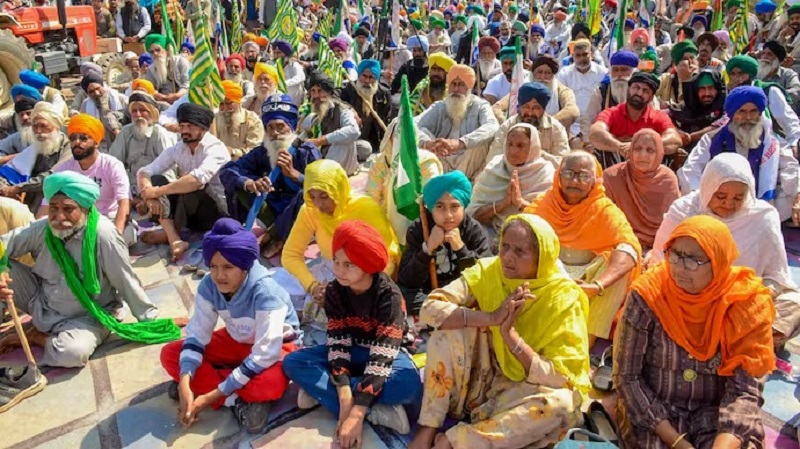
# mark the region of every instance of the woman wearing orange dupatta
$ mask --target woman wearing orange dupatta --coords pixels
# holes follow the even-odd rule
[[[622,447],[647,448],[764,448],[764,436],[759,407],[762,402],[763,377],[775,368],[772,337],[772,323],[775,313],[769,291],[751,268],[731,266],[739,255],[735,242],[727,226],[715,218],[699,215],[685,220],[675,228],[665,246],[665,261],[641,276],[634,284],[615,338],[613,376],[619,395],[617,411]]]
[[[638,274],[641,257],[641,246],[624,213],[605,195],[601,168],[595,157],[583,151],[575,151],[566,156],[559,167],[552,188],[535,199],[525,212],[541,216],[555,229],[561,244],[560,259],[573,279],[580,283],[590,299],[589,325],[590,345],[598,338],[609,338],[615,317],[623,303],[631,283]]]

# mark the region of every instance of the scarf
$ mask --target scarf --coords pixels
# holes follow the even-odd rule
[[[643,247],[652,247],[657,232],[665,213],[669,210],[670,206],[680,195],[677,177],[669,168],[661,164],[664,154],[661,135],[651,129],[643,129],[634,134],[631,143],[632,148],[637,147],[637,143],[640,139],[648,137],[655,143],[656,155],[653,165],[644,170],[634,167],[631,161],[627,161],[608,168],[603,175],[603,182],[609,198],[623,211],[639,241]]]
[[[766,122],[762,121],[764,129],[759,147],[748,150],[747,158],[755,180],[755,187],[758,198],[767,201],[777,199],[777,186],[779,171],[779,160],[780,150],[778,141],[769,135],[770,130]],[[720,129],[718,133],[712,138],[709,149],[711,159],[724,152],[736,152],[736,140],[729,128],[730,124]]]
[[[504,276],[500,257],[480,258],[475,265],[463,271],[462,276],[468,285],[471,293],[477,299],[480,309],[485,312],[491,312],[497,309],[514,290],[527,282],[531,293],[536,298],[526,302],[516,319],[515,327],[520,336],[535,352],[553,363],[554,367],[584,394],[590,389],[587,322],[589,309],[587,297],[579,287],[558,268],[559,243],[556,234],[546,221],[539,217],[528,214],[510,216],[504,225],[500,240],[502,246],[502,234],[511,220],[522,220],[535,235],[539,248],[539,255],[537,275],[536,279],[509,279]],[[525,380],[525,368],[513,354],[503,340],[499,326],[491,326],[490,330],[493,341],[494,352],[503,374],[511,380],[519,382]]]
[[[67,252],[63,241],[54,235],[48,225],[45,231],[45,242],[52,256],[60,268],[72,293],[89,314],[112,332],[127,340],[147,344],[156,344],[181,339],[181,331],[171,319],[161,319],[148,322],[126,323],[120,323],[105,310],[92,300],[92,296],[100,293],[101,288],[97,273],[96,258],[97,228],[99,213],[93,205],[88,214],[86,229],[83,236],[82,257],[83,279],[80,278],[78,266]]]
[[[640,295],[654,313],[671,339],[691,355],[701,361],[707,361],[720,350],[722,361],[717,373],[722,376],[733,376],[736,369],[741,368],[754,377],[760,377],[775,370],[775,357],[773,348],[772,325],[775,315],[775,310],[769,291],[751,268],[731,266],[739,254],[734,239],[725,224],[711,217],[702,215],[689,218],[675,228],[665,246],[669,247],[674,240],[680,237],[689,237],[697,241],[710,260],[713,279],[700,293],[690,294],[683,290],[671,279],[669,262],[664,262],[646,272],[633,284],[632,289]]]

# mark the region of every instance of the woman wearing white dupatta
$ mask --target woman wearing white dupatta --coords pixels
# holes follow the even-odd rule
[[[778,212],[770,203],[756,198],[755,181],[748,160],[736,153],[723,153],[711,160],[704,170],[699,189],[675,201],[670,208],[656,234],[653,250],[646,256],[645,263],[649,267],[663,259],[664,244],[677,225],[687,218],[702,214],[709,215],[725,223],[732,234],[741,255],[733,264],[753,268],[770,290],[775,303],[777,315],[773,324],[776,348],[800,332],[800,292],[790,274]]]
[[[526,123],[520,123],[510,128],[506,136],[506,146],[504,154],[496,156],[491,160],[475,182],[471,202],[465,211],[486,227],[491,236],[495,236],[507,217],[518,213],[526,207],[532,199],[552,186],[555,173],[553,165],[542,158],[539,134],[536,128]]]

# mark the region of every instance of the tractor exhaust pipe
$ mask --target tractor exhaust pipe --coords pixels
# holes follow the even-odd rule
[[[57,10],[59,22],[62,26],[62,29],[66,39],[67,21],[67,17],[66,4],[65,0],[57,0]]]

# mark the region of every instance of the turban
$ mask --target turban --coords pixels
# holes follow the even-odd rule
[[[744,5],[743,4],[742,0],[729,0],[727,3],[727,8],[740,8]]]
[[[624,27],[625,29],[629,28],[631,29],[635,28],[635,22],[631,19],[626,19],[624,23]]]
[[[545,31],[543,27],[539,24],[535,24],[531,26],[531,34],[538,34],[543,37],[545,35]]]
[[[511,5],[510,5],[508,9],[510,13],[517,13],[519,10],[517,6],[513,4]]]
[[[160,34],[149,34],[145,39],[145,49],[150,52],[152,45],[156,44],[157,45],[164,49],[166,49],[167,44],[167,40],[165,36]]]
[[[717,37],[713,32],[707,32],[700,35],[697,39],[697,46],[707,41],[711,45],[712,51],[716,50],[719,45],[719,41]]]
[[[448,73],[446,81],[449,86],[454,80],[458,79],[462,80],[467,86],[470,90],[474,87],[476,80],[476,76],[474,70],[469,66],[460,64],[456,64],[451,67]]]
[[[49,102],[39,101],[33,109],[32,116],[32,120],[39,118],[41,118],[50,123],[57,128],[61,128],[64,124],[63,110]]]
[[[485,16],[485,12],[481,6],[477,5],[470,5],[467,9],[468,13],[470,11],[475,14],[481,16]]]
[[[358,37],[361,36],[369,39],[370,35],[370,34],[369,30],[364,27],[360,27],[354,32],[354,37]]]
[[[359,64],[357,68],[357,72],[359,76],[366,70],[368,70],[372,73],[376,80],[380,79],[381,72],[381,68],[380,64],[377,60],[373,59],[363,59]]]
[[[554,58],[546,55],[540,55],[532,61],[531,72],[535,71],[539,66],[546,65],[551,68],[552,72],[555,74],[559,69],[559,65],[558,61]]]
[[[138,55],[134,52],[130,51],[127,51],[123,53],[123,60],[126,61],[134,59],[138,59]],[[93,63],[87,61],[80,65],[82,66],[88,64],[93,64]]]
[[[180,49],[182,50],[185,49],[191,54],[195,54],[194,53],[196,49],[195,45],[193,44],[187,39],[187,40],[183,42]]]
[[[514,31],[521,35],[525,35],[527,31],[527,27],[525,23],[519,20],[515,20],[512,26],[512,27]]]
[[[509,59],[516,60],[516,51],[515,47],[507,46],[502,48],[498,55],[498,57],[501,61],[505,59]]]
[[[659,60],[657,53],[651,48],[646,51],[641,55],[640,59],[640,63],[638,67],[640,70],[647,71],[653,73],[657,70],[658,66]]]
[[[591,30],[586,24],[582,23],[578,23],[573,25],[571,29],[571,40],[576,40],[579,34],[583,34],[587,37],[591,37]]]
[[[717,87],[715,79],[711,72],[704,71],[699,74],[697,80],[697,88],[708,87]]]
[[[32,110],[37,102],[37,101],[31,98],[25,97],[24,96],[19,100],[14,103],[14,107],[15,113],[19,114],[19,113]]]
[[[432,211],[435,207],[436,203],[445,193],[449,193],[465,208],[469,205],[472,193],[472,185],[466,176],[461,171],[455,170],[448,173],[432,177],[423,188],[422,194],[424,203],[428,210]]]
[[[635,72],[632,76],[628,82],[629,86],[635,83],[639,83],[647,85],[652,91],[654,93],[657,91],[660,85],[660,79],[655,75],[651,73],[645,72]]]
[[[725,43],[727,47],[731,46],[730,34],[725,30],[718,30],[713,32],[713,33],[720,43],[723,42]]]
[[[246,229],[238,222],[231,218],[220,218],[213,226],[211,230],[204,235],[202,245],[202,253],[206,265],[210,266],[214,254],[218,252],[231,264],[244,271],[250,270],[259,256],[259,245],[254,234]]]
[[[407,39],[406,45],[410,49],[421,47],[425,53],[428,53],[429,45],[427,37],[423,36],[412,36]]]
[[[630,40],[632,45],[639,38],[643,38],[646,46],[650,44],[650,38],[647,30],[643,28],[637,28],[632,32]]]
[[[692,41],[688,39],[684,39],[684,40],[673,45],[670,54],[673,64],[678,64],[683,58],[686,53],[690,53],[696,56],[698,55],[698,49]]]
[[[423,23],[421,20],[415,19],[410,20],[410,22],[413,27],[419,31],[422,31],[424,27]]]
[[[782,63],[786,59],[787,53],[785,47],[775,40],[772,40],[767,42],[763,45],[763,49],[767,49],[771,51],[778,59]]]
[[[243,42],[244,44],[252,42],[254,43],[258,36],[256,34],[252,33],[246,33],[243,39]]]
[[[795,4],[789,7],[787,11],[787,16],[790,16],[794,14],[800,14],[800,3],[796,4]]]
[[[81,113],[72,117],[67,128],[67,137],[75,133],[82,133],[87,135],[93,139],[98,144],[103,140],[105,133],[104,126],[100,120],[90,115],[83,113]]]
[[[246,62],[243,56],[237,53],[235,53],[231,55],[225,60],[225,66],[227,67],[228,64],[233,61],[238,61],[240,64],[241,68],[245,68]]]
[[[141,91],[134,91],[129,98],[129,103],[128,108],[129,112],[131,107],[134,103],[142,103],[149,112],[150,118],[149,122],[153,122],[157,121],[160,114],[156,100],[151,95]]]
[[[19,77],[21,81],[25,84],[40,90],[49,85],[50,81],[48,77],[40,73],[30,70],[26,69],[19,72]]]
[[[763,88],[755,86],[740,86],[735,88],[729,92],[725,100],[724,109],[729,119],[732,119],[737,111],[746,104],[753,103],[758,108],[759,112],[763,112],[767,105],[767,98]]]
[[[90,209],[98,199],[100,195],[100,189],[97,183],[90,178],[74,171],[61,171],[63,172],[54,173],[46,177],[43,184],[43,192],[46,199],[50,201],[54,195],[61,193],[73,200],[85,209]]]
[[[700,15],[696,15],[691,21],[691,26],[693,26],[698,23],[702,24],[704,28],[707,28],[708,24],[708,22],[705,16]]]
[[[634,68],[638,67],[639,57],[634,53],[630,51],[626,50],[620,50],[613,54],[610,60],[610,66],[625,66],[629,67]]]
[[[536,100],[542,108],[546,107],[551,99],[552,93],[551,89],[545,85],[539,82],[529,82],[520,86],[518,93],[518,108],[532,100]]]
[[[97,73],[102,77],[103,72],[102,68],[98,65],[94,63],[88,61],[80,64],[80,73],[82,77],[86,76],[90,73]],[[138,58],[139,57],[134,54],[135,57]],[[125,58],[126,61],[130,58]]]
[[[618,5],[617,1],[615,0],[605,0],[603,4],[612,8],[616,8]]]
[[[81,87],[84,91],[88,93],[89,85],[92,84],[100,84],[102,87],[103,83],[102,75],[98,74],[94,72],[91,72],[82,78],[81,83]]]
[[[243,53],[247,51],[249,47],[253,47],[255,51],[259,51],[260,50],[258,44],[253,41],[251,41],[243,43],[241,48]]]
[[[18,96],[26,97],[38,101],[44,100],[39,91],[32,87],[24,84],[17,84],[11,87],[11,98],[14,99]]]
[[[750,56],[746,55],[737,55],[729,60],[726,65],[726,70],[729,75],[731,74],[732,70],[737,68],[750,76],[751,80],[757,78],[758,66],[758,62]]]
[[[445,72],[449,72],[456,63],[455,61],[444,53],[440,52],[437,52],[430,55],[428,59],[429,67],[431,68],[435,66],[440,68],[444,70]]]
[[[460,22],[466,25],[467,24],[467,20],[466,16],[462,15],[456,15],[453,20],[455,24],[456,23]]]
[[[277,40],[272,43],[272,45],[274,48],[282,53],[287,57],[291,57],[293,53],[293,49],[292,45],[288,42],[283,40]]]
[[[307,83],[307,88],[309,91],[312,87],[317,86],[323,90],[329,93],[333,93],[335,89],[335,86],[333,81],[328,75],[323,72],[319,71],[314,71],[309,77]]]
[[[342,38],[338,38],[331,39],[329,42],[329,47],[333,50],[337,49],[337,48],[342,51],[347,51],[348,45],[346,41]]]
[[[199,127],[208,130],[214,118],[214,113],[206,107],[191,103],[184,103],[177,109],[177,119],[178,123],[188,123]]]
[[[298,120],[298,108],[292,101],[291,97],[285,94],[273,94],[262,104],[261,113],[262,111],[262,124],[266,127],[269,122],[273,120],[283,120],[294,131],[296,128]]]
[[[341,248],[352,263],[368,274],[374,274],[382,272],[387,266],[389,258],[387,248],[381,235],[375,229],[365,222],[357,220],[343,221],[336,229],[332,239],[332,252],[334,256]]]
[[[254,82],[258,82],[261,75],[266,74],[273,82],[277,84],[279,78],[278,75],[277,67],[261,62],[255,64],[254,69]]]
[[[479,51],[481,51],[485,48],[490,48],[496,55],[500,51],[501,45],[499,41],[495,38],[490,36],[484,36],[479,39],[478,44]]]
[[[149,53],[144,53],[139,56],[139,65],[142,66],[146,64],[148,65],[152,65],[154,61],[152,57]]]
[[[222,81],[222,86],[224,93],[225,99],[226,99],[235,103],[240,104],[243,96],[243,90],[240,84],[236,82],[229,80]]]
[[[432,30],[437,27],[439,27],[444,28],[446,24],[445,24],[444,20],[438,18],[434,16],[430,16],[432,17],[429,20],[429,25],[431,30]]]
[[[156,90],[153,84],[148,80],[140,78],[133,81],[131,88],[132,92],[135,91],[143,91],[150,95],[154,95]]]
[[[776,4],[770,0],[761,0],[755,4],[755,10],[756,14],[764,14],[774,12],[777,8]]]
[[[267,38],[263,36],[257,36],[254,41],[260,47],[265,47],[267,46],[269,42]]]
[[[445,9],[442,14],[443,16],[443,17],[448,15],[452,17],[453,15],[453,11],[449,8]]]
[[[502,5],[499,3],[494,3],[493,8],[496,11],[502,11]]]
[[[517,17],[517,21],[525,25],[529,22],[529,17],[527,13],[523,11],[519,13]]]
[[[695,35],[695,30],[692,28],[688,26],[684,26],[679,29],[677,33],[680,34],[682,31],[685,39],[693,39]]]

